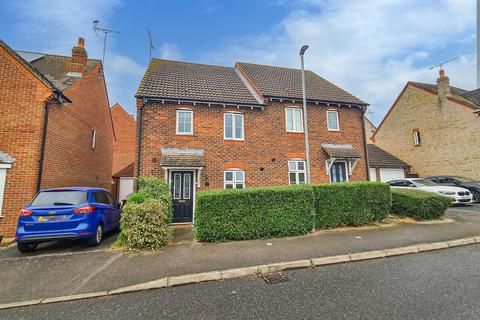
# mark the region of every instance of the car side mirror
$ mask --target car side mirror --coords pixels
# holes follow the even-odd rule
[[[416,185],[412,183],[407,186],[415,188],[416,186]]]

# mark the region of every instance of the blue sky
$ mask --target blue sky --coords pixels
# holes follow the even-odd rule
[[[304,44],[311,45],[305,56],[307,67],[371,104],[373,120],[378,124],[407,81],[435,82],[438,72],[427,67],[457,55],[461,58],[445,67],[453,85],[469,89],[475,88],[475,0],[469,0],[345,0],[341,1],[329,0],[259,0],[139,1],[105,0],[64,1],[32,0],[16,1],[2,0],[0,4],[0,37],[15,49],[64,54],[68,55],[77,38],[82,35],[86,40],[86,48],[90,57],[101,58],[103,40],[92,32],[92,21],[99,18],[101,26],[121,31],[109,37],[105,66],[111,104],[118,102],[130,113],[134,112],[134,95],[148,62],[148,45],[147,30],[151,30],[155,46],[153,57],[232,66],[236,60],[284,66],[299,67],[298,49]]]

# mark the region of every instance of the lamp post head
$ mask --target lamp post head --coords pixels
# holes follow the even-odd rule
[[[310,47],[307,45],[303,45],[305,46],[302,46],[300,50],[300,54],[301,56],[304,55],[305,51]]]

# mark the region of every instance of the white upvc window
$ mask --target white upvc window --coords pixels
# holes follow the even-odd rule
[[[92,129],[91,142],[91,149],[94,150],[96,146],[96,130],[94,129]]]
[[[179,135],[193,135],[193,111],[189,109],[177,109],[176,114],[176,134]]]
[[[227,189],[235,189],[233,188],[241,189],[245,188],[245,173],[243,170],[239,169],[230,169],[225,171],[224,172],[224,188]]]
[[[286,131],[288,132],[303,133],[303,116],[302,109],[298,108],[285,108],[286,127]]]
[[[328,110],[327,113],[327,126],[329,131],[338,131],[340,130],[339,123],[338,112],[335,110]]]
[[[417,146],[421,145],[421,137],[419,129],[414,129],[413,131],[414,145]]]
[[[3,206],[4,192],[6,184],[7,171],[10,167],[11,169],[11,164],[8,164],[0,163],[0,217],[3,217],[3,212],[2,210]]]
[[[288,161],[289,185],[296,184],[305,184],[306,176],[305,165],[305,161],[300,159],[293,159]]]
[[[228,113],[224,113],[224,140],[244,140],[244,119],[243,114],[231,112],[226,112]]]

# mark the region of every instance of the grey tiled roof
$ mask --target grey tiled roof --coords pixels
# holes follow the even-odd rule
[[[301,73],[300,69],[295,69],[247,63],[237,61],[236,65],[253,83],[262,95],[272,97],[280,97],[302,99],[302,94]],[[306,83],[307,99],[312,100],[358,104],[368,104],[311,71],[306,70]]]
[[[353,146],[349,144],[321,144],[322,147],[325,151],[331,158],[344,159],[352,158],[357,159],[361,158],[361,155],[359,151],[353,148]]]
[[[228,67],[182,62],[158,59],[152,59],[136,94],[137,97],[165,98],[185,100],[215,102],[254,105],[260,105],[259,101],[255,98],[237,74],[234,68]]]
[[[165,148],[161,148],[161,154],[160,165],[163,167],[205,167],[205,158],[203,149],[187,149]]]
[[[36,53],[40,55],[39,58],[35,59],[30,62],[31,65],[42,74],[60,90],[64,90],[73,84],[80,77],[74,77],[66,75],[70,70],[70,65],[71,57],[67,56],[54,55],[50,54],[44,54]],[[88,59],[87,64],[87,71],[90,71],[92,68],[101,63],[101,60],[92,59]],[[20,55],[31,55],[33,52],[23,51],[16,51]]]
[[[456,87],[450,86],[450,89],[452,94],[452,98],[458,101],[470,104],[477,107],[480,107],[480,89],[475,89],[477,90],[470,91]],[[412,83],[431,91],[438,95],[438,88],[436,84],[432,84],[416,82],[412,82]]]
[[[0,163],[5,163],[10,164],[15,162],[15,158],[14,158],[8,154],[2,151],[0,151]]]
[[[369,166],[373,168],[406,168],[410,167],[410,165],[401,160],[382,149],[375,145],[371,144],[367,144],[367,151],[369,159]]]

